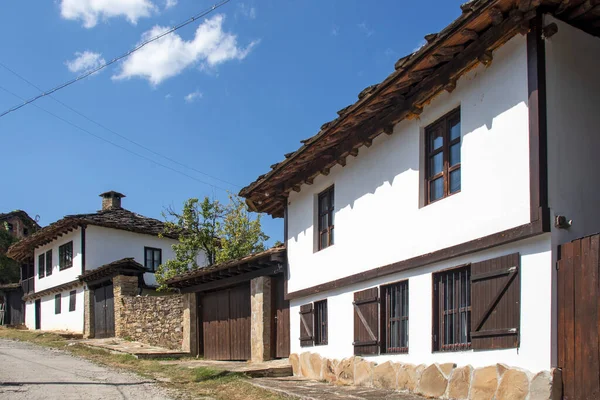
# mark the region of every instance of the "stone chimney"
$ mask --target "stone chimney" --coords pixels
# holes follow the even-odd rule
[[[121,199],[126,196],[122,194],[115,191],[110,191],[100,194],[100,197],[102,197],[102,211],[108,210],[121,209]]]

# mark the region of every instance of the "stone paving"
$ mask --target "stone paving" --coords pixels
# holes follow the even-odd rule
[[[119,338],[107,338],[103,339],[90,339],[77,341],[80,343],[88,346],[101,348],[112,351],[134,355],[138,358],[159,358],[182,357],[189,356],[189,353],[176,350],[172,350],[133,341],[129,341]]]
[[[177,365],[183,367],[191,368],[206,367],[214,369],[238,373],[243,373],[251,377],[292,377],[292,367],[287,359],[274,360],[263,362],[224,361],[204,360],[187,360],[165,361],[160,361],[160,364],[167,365]]]
[[[261,378],[253,379],[249,382],[258,387],[274,392],[280,393],[292,398],[307,400],[335,400],[340,399],[373,400],[385,399],[394,400],[423,400],[424,398],[417,395],[388,390],[349,386],[336,386],[331,384],[294,377],[289,377],[285,378]]]

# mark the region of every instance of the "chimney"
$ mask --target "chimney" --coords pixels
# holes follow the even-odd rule
[[[122,194],[115,191],[109,191],[104,193],[100,194],[100,197],[102,197],[102,211],[118,209],[121,209],[121,199],[126,196]]]

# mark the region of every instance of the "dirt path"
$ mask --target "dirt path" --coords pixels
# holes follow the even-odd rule
[[[0,339],[0,399],[44,399],[48,400],[93,399],[146,399],[167,400],[171,399],[165,392],[150,381],[128,373],[113,370],[70,355],[62,351],[44,348],[27,343],[4,340]]]

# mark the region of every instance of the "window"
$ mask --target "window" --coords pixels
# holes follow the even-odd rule
[[[75,311],[76,307],[76,290],[72,290],[74,291],[70,291],[69,298],[69,312]]]
[[[23,228],[23,236],[27,236],[29,233],[28,228]]]
[[[334,187],[332,186],[319,194],[318,199],[318,251],[334,244]]]
[[[461,190],[461,133],[460,108],[448,114],[425,129],[426,149],[426,205],[458,192]]]
[[[61,270],[69,268],[73,266],[73,242],[71,241],[65,244],[64,244],[59,247],[59,269]]]
[[[385,353],[404,353],[408,352],[408,318],[409,312],[408,281],[403,281],[398,283],[388,285],[382,287],[382,310],[381,308],[383,326],[382,351]]]
[[[12,223],[7,223],[6,225],[9,233],[13,233],[14,229],[14,227]]]
[[[315,339],[315,345],[325,345],[328,343],[327,310],[327,300],[323,300],[314,303],[315,315]]]
[[[55,295],[55,314],[60,314],[61,312],[61,295],[60,293]]]
[[[38,278],[42,279],[45,275],[45,254],[43,253],[38,256]]]
[[[52,275],[53,265],[52,251],[51,249],[46,252],[45,268],[46,270],[46,276],[48,276]]]
[[[470,349],[471,343],[471,267],[467,266],[438,273],[433,275],[433,292],[434,316],[433,327],[434,351],[448,351]]]
[[[148,271],[154,272],[157,270],[158,266],[162,264],[162,250],[155,248],[145,247],[145,266]]]

